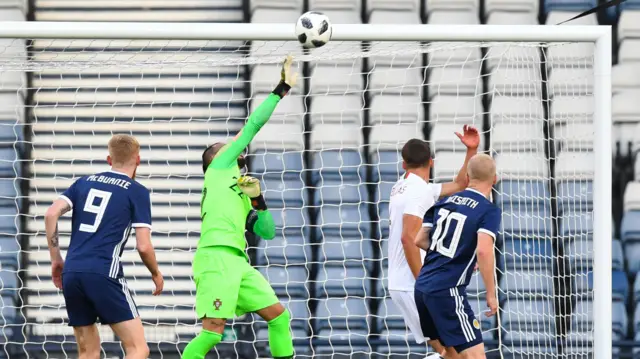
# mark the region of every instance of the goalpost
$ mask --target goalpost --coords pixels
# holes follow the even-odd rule
[[[52,284],[42,215],[51,201],[78,177],[106,169],[106,143],[112,133],[131,133],[139,138],[142,149],[138,180],[152,191],[154,238],[166,291],[161,297],[150,297],[151,281],[133,249],[133,237],[123,253],[124,270],[139,307],[152,352],[175,358],[198,329],[190,264],[199,234],[199,202],[202,177],[199,156],[206,145],[234,136],[251,110],[278,79],[278,65],[286,53],[293,52],[302,78],[251,145],[249,171],[260,177],[277,225],[277,238],[268,243],[248,238],[252,263],[265,274],[291,312],[297,357],[349,357],[353,355],[424,355],[424,349],[402,330],[403,325],[386,296],[386,240],[388,191],[399,171],[398,148],[411,137],[426,138],[435,150],[434,181],[449,181],[460,166],[462,151],[451,131],[470,123],[480,128],[483,138],[481,149],[496,157],[500,179],[493,198],[503,209],[503,226],[496,244],[499,306],[498,318],[484,319],[484,293],[476,274],[468,293],[483,329],[489,357],[505,357],[587,354],[595,358],[611,358],[612,326],[611,261],[611,28],[603,26],[369,25],[333,25],[333,40],[323,48],[304,52],[295,40],[293,24],[213,24],[0,22],[0,128],[17,139],[2,143],[3,161],[14,168],[5,176],[13,185],[11,220],[20,225],[18,232],[2,235],[0,343],[6,344],[0,356],[66,357],[76,349],[72,333],[66,325],[65,301]],[[237,358],[267,356],[266,326],[258,318],[237,318],[216,350]],[[106,355],[121,355],[121,348],[107,327],[100,330]],[[68,216],[60,222],[62,252],[68,247],[70,220]]]

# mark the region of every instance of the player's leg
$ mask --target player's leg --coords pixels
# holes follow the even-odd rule
[[[140,318],[136,316],[136,318],[116,323],[110,324],[111,328],[121,341],[123,347],[125,351],[125,359],[144,359],[148,358],[150,352],[144,336],[144,329]]]
[[[86,326],[78,326],[73,328],[78,348],[78,359],[100,359],[100,339],[98,330],[96,324]]]
[[[426,338],[429,345],[437,354],[443,354],[445,349],[438,340],[433,340],[423,334],[413,292],[389,290],[391,299],[402,314],[405,323],[412,333],[415,339],[418,344],[424,343]]]
[[[247,312],[255,312],[259,315],[267,322],[268,328],[269,345],[271,353],[274,358],[293,358],[293,343],[290,328],[291,317],[289,312],[279,301],[274,291],[262,274],[253,268],[244,273],[242,281],[238,301],[238,309],[236,312],[237,316]]]
[[[202,321],[203,329],[195,338],[190,341],[182,354],[182,359],[203,359],[210,350],[221,341],[226,320],[234,317],[242,273],[231,265],[233,260],[225,250],[207,249],[197,251],[194,260],[193,267],[196,286],[196,309],[197,315]]]
[[[460,294],[457,288],[453,288],[440,293],[423,296],[424,301],[432,316],[433,321],[437,329],[441,342],[446,348],[445,358],[484,358],[484,352],[481,332],[479,323],[475,318],[474,314],[465,296]],[[478,351],[478,347],[483,356],[465,356],[465,352],[469,355],[477,355]]]
[[[80,359],[96,359],[100,357],[100,337],[96,325],[95,325],[98,315],[88,295],[91,288],[85,288],[85,282],[84,273],[67,273],[62,276],[63,292],[64,299],[69,320],[69,325],[73,327],[78,347],[78,354]]]

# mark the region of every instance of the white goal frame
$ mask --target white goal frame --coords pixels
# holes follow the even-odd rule
[[[594,62],[594,155],[595,163],[593,203],[594,207],[593,227],[594,237],[593,288],[594,292],[593,303],[594,338],[593,358],[610,359],[612,355],[612,323],[611,222],[612,146],[611,98],[611,66],[612,42],[610,26],[561,26],[527,25],[504,26],[498,25],[397,25],[333,24],[332,41],[425,41],[468,42],[568,42],[595,43]],[[48,39],[124,39],[169,40],[226,40],[295,41],[294,24],[178,23],[129,23],[51,22],[0,22],[0,38]]]

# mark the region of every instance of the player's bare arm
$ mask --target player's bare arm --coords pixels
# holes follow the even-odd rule
[[[153,292],[153,296],[158,295],[162,292],[164,283],[163,277],[159,269],[154,249],[151,240],[151,232],[150,228],[143,227],[139,227],[135,229],[136,239],[136,247],[141,259],[146,267],[152,275],[152,279],[155,285],[155,289]]]
[[[494,241],[493,237],[486,233],[479,232],[478,234],[477,255],[478,267],[487,291],[487,303],[489,310],[485,315],[489,317],[496,314],[498,305],[497,301],[495,283],[495,264]]]
[[[478,130],[473,126],[464,124],[462,133],[456,132],[456,135],[467,148],[465,160],[462,166],[453,182],[445,183],[442,186],[440,197],[446,197],[463,190],[468,186],[467,168],[469,161],[477,152],[478,147],[480,143],[480,136]]]
[[[429,242],[429,235],[431,228],[427,227],[422,227],[418,232],[414,240],[414,245],[422,249],[428,252],[430,243]]]
[[[422,226],[422,218],[408,214],[403,214],[403,221],[401,241],[408,264],[414,277],[417,278],[422,266],[422,262],[419,249],[415,244],[415,239]]]
[[[60,217],[69,211],[71,207],[65,199],[57,199],[47,210],[45,214],[45,228],[47,241],[52,267],[52,279],[55,285],[58,289],[62,289],[62,279],[61,277],[64,263],[59,246],[59,240],[58,221]]]

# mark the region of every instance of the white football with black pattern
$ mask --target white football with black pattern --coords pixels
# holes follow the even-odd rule
[[[300,16],[296,25],[296,35],[299,42],[306,48],[318,48],[330,41],[332,33],[332,26],[328,17],[324,13],[313,11],[309,11]]]

